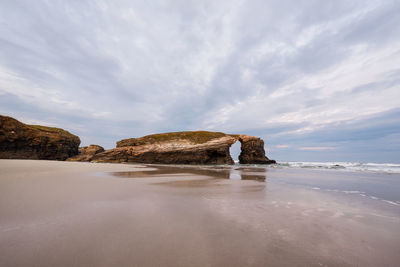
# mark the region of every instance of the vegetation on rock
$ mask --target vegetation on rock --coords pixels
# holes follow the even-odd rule
[[[60,134],[72,137],[79,137],[75,135],[74,135],[67,131],[63,129],[59,128],[46,126],[36,125],[29,125],[25,124],[25,125],[34,129],[39,130],[43,132],[54,133]]]
[[[174,132],[155,134],[144,136],[143,137],[126,139],[117,142],[117,147],[136,146],[151,144],[182,140],[183,141],[187,141],[193,144],[202,144],[212,140],[226,136],[238,137],[240,135],[229,135],[222,132],[197,131],[196,131],[184,131],[180,132]]]
[[[265,157],[264,143],[262,139],[253,136],[226,134],[222,132],[198,131],[188,131],[153,134],[137,138],[124,139],[118,142],[116,148],[107,150],[97,145],[92,145],[78,149],[80,138],[61,128],[36,125],[27,125],[12,118],[0,115],[0,158],[27,159],[50,159],[76,161],[115,162],[127,162],[173,164],[234,164],[229,152],[230,146],[239,140],[241,144],[241,153],[239,157],[240,164],[270,164],[276,162]]]
[[[36,125],[28,125],[8,116],[0,116],[0,158],[21,159],[37,159],[60,160],[64,160],[77,154],[80,141],[79,137],[59,128]]]

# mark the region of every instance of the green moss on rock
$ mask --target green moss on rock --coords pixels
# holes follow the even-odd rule
[[[60,128],[52,127],[37,125],[25,125],[27,126],[34,129],[42,131],[42,132],[55,133],[67,136],[73,137],[77,137],[77,136],[72,134],[69,132],[65,130]]]
[[[0,116],[0,158],[19,159],[36,159],[59,160],[64,160],[70,157],[78,154],[78,149],[80,142],[79,137],[59,128],[36,125],[28,125],[8,116]]]
[[[155,134],[144,136],[139,138],[135,138],[125,139],[117,142],[117,147],[135,146],[173,141],[177,141],[182,140],[188,141],[194,144],[202,144],[217,138],[220,138],[226,136],[238,137],[238,135],[229,135],[222,132],[198,131],[184,131],[180,132],[174,132]]]

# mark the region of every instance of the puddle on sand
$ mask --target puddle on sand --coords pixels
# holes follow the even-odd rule
[[[148,165],[152,168],[147,171],[142,171],[114,172],[110,173],[111,175],[122,178],[150,178],[174,176],[191,176],[195,175],[208,176],[217,179],[246,180],[254,180],[264,182],[267,176],[267,168],[251,168],[227,166],[166,166],[162,165],[160,166]],[[211,179],[206,179],[204,180],[195,180],[200,184]],[[184,181],[176,181],[179,182],[186,182]]]

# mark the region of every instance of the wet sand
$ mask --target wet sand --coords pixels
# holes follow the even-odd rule
[[[219,167],[154,166],[18,160],[0,160],[0,266],[398,266],[400,261],[400,234],[399,175],[386,175],[293,169],[255,168],[250,166]]]

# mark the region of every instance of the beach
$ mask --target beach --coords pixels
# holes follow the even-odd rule
[[[113,164],[24,160],[0,160],[0,266],[398,266],[400,259],[400,173],[386,173],[249,166],[175,166],[132,164]]]

